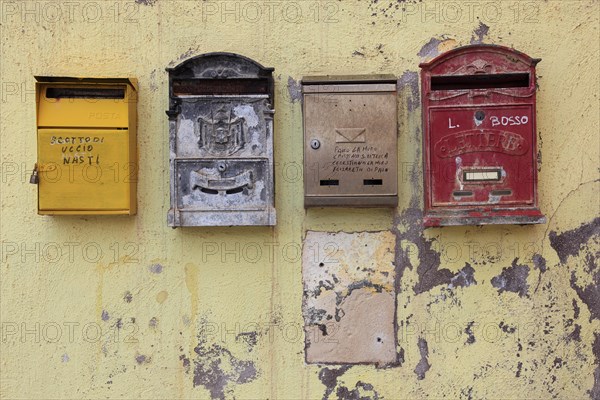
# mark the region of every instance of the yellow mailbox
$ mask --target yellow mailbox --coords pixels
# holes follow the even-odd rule
[[[136,192],[138,164],[136,130],[137,80],[129,78],[82,78],[60,77],[36,77],[37,127],[37,162],[30,182],[38,184],[38,213],[46,215],[113,215],[117,214],[132,215],[136,214]]]

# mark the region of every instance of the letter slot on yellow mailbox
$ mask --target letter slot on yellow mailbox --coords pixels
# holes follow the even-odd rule
[[[136,125],[137,80],[128,78],[81,78],[59,77],[36,77],[37,127],[37,163],[30,182],[38,184],[38,215],[113,215],[117,214],[132,215],[136,213],[137,155]]]
[[[302,79],[304,122],[304,207],[325,206],[393,207],[397,204],[397,94],[396,77],[389,75],[368,76],[338,76],[306,77]]]

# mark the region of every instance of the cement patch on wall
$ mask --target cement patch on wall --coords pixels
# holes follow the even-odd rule
[[[332,233],[308,231],[303,247],[303,273],[304,291],[303,312],[305,323],[306,357],[307,363],[365,363],[390,364],[396,361],[394,318],[395,305],[394,272],[394,254],[395,236],[390,232]]]

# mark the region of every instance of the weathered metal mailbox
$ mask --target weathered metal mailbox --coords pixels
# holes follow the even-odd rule
[[[132,215],[136,214],[137,156],[136,124],[137,84],[136,79],[120,78],[36,77],[37,129],[37,163],[30,182],[38,185],[38,213],[49,215],[110,215],[119,214]]]
[[[422,82],[425,211],[424,226],[497,224],[526,224],[545,223],[545,218],[539,210],[537,194],[536,103],[536,81],[535,66],[541,59],[534,59],[522,53],[502,46],[490,45],[472,45],[454,49],[420,65]]]
[[[389,75],[371,76],[320,76],[303,78],[304,168],[305,207],[314,206],[397,206],[397,79]]]
[[[188,226],[275,225],[273,158],[273,68],[266,68],[246,57],[229,53],[210,53],[191,58],[173,68],[168,68],[170,105],[167,115],[169,119],[171,198],[171,207],[168,214],[168,224],[173,227]]]

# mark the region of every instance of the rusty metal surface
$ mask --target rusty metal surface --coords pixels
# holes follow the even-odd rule
[[[421,66],[423,113],[425,197],[425,213],[424,222],[426,226],[528,223],[544,223],[545,219],[538,208],[537,189],[537,156],[535,110],[536,103],[535,66],[539,60],[531,58],[522,53],[501,46],[475,45],[452,50]]]
[[[349,82],[346,77],[343,84],[338,83],[341,79],[332,79],[331,85],[321,80],[304,79],[304,170],[305,206],[395,206],[397,202],[397,156],[396,85],[372,79],[370,84],[364,77],[358,77],[356,82]]]
[[[171,207],[168,216],[169,226],[221,226],[244,225],[276,225],[274,201],[273,155],[272,69],[263,67],[248,58],[227,53],[213,53],[193,58],[168,71],[170,76],[170,108],[167,112],[170,127]]]

